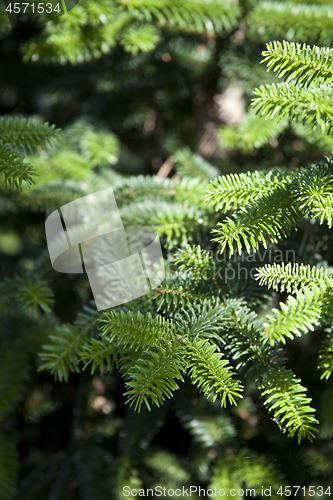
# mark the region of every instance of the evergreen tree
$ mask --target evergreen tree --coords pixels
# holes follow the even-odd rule
[[[287,485],[314,486],[317,496],[330,494],[333,418],[331,376],[333,367],[331,235],[332,219],[332,158],[324,155],[332,149],[332,48],[332,8],[323,1],[313,3],[264,1],[256,2],[159,2],[140,0],[121,2],[84,0],[66,14],[34,30],[33,19],[20,19],[10,35],[4,9],[1,15],[3,67],[13,71],[0,95],[4,117],[0,118],[0,209],[2,213],[0,307],[1,320],[0,409],[0,499],[123,499],[125,485],[130,491],[159,486],[168,490],[197,486],[237,491],[254,488],[258,498],[262,488],[272,488],[272,499],[283,496]],[[44,223],[47,215],[70,201],[112,186],[124,225],[150,225],[160,234],[167,273],[162,284],[141,298],[98,313],[85,275],[55,273],[46,250]],[[228,89],[237,86],[248,109],[239,125],[232,124],[218,108]],[[34,92],[22,105],[23,86],[9,59],[18,60],[17,49],[24,53],[22,67]],[[259,65],[261,50],[264,63],[284,81],[279,83]],[[43,119],[16,116],[39,113]],[[210,137],[208,124],[215,120]]]

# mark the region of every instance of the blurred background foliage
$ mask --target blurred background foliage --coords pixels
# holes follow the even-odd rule
[[[90,376],[88,370],[70,375],[67,382],[57,382],[47,370],[37,371],[42,362],[38,354],[56,331],[71,339],[71,332],[97,330],[97,315],[86,276],[58,274],[52,269],[46,248],[44,225],[46,215],[61,205],[86,194],[113,186],[124,224],[150,224],[158,229],[166,260],[172,263],[172,251],[189,243],[216,251],[211,241],[211,229],[224,216],[214,213],[205,201],[206,184],[217,175],[275,168],[288,171],[315,161],[333,149],[333,139],[301,123],[266,121],[248,108],[256,86],[274,81],[274,74],[260,64],[266,41],[278,39],[333,47],[333,13],[330,1],[175,0],[83,0],[65,15],[38,27],[33,16],[20,16],[11,30],[3,3],[0,7],[0,115],[40,119],[61,129],[52,142],[25,149],[32,187],[23,182],[22,192],[8,188],[0,191],[0,315],[0,499],[39,500],[104,500],[123,498],[122,486],[182,488],[191,485],[226,489],[272,487],[276,494],[278,485],[323,486],[325,490],[330,485],[333,463],[333,382],[319,380],[315,359],[325,332],[321,329],[286,345],[288,363],[309,391],[320,425],[316,442],[290,440],[269,417],[255,387],[249,383],[238,405],[222,408],[186,381],[172,400],[149,412],[144,406],[138,415],[123,400],[124,382],[117,370],[110,374],[106,368]],[[295,250],[296,259],[312,265],[332,266],[332,235],[327,228],[305,220],[299,231],[275,248]],[[250,280],[236,280],[229,285],[259,314],[286,298],[286,293],[268,292]],[[170,284],[169,293],[162,294],[157,303],[167,318],[167,306],[178,307],[169,296],[193,303],[183,282]],[[143,312],[151,307],[137,299],[133,307]],[[10,142],[10,138],[0,126],[0,137]]]

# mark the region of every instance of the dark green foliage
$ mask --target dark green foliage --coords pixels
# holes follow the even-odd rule
[[[0,478],[1,476],[0,483],[0,492],[1,498],[7,498],[13,495],[13,493],[15,490],[15,485],[17,480],[18,464],[18,455],[14,444],[9,440],[8,436],[2,435],[0,437]]]
[[[272,117],[269,121],[264,120],[261,115],[256,115],[253,109],[245,115],[245,116],[241,124],[236,127],[221,126],[219,130],[219,137],[221,145],[229,149],[238,149],[246,154],[255,147],[260,148],[271,140],[277,138],[286,128],[289,122],[285,119],[277,120]]]
[[[86,0],[67,14],[45,25],[43,34],[24,46],[25,60],[78,64],[99,57],[107,53],[118,43],[122,45],[125,51],[135,55],[139,52],[145,53],[154,50],[159,42],[164,28],[175,29],[185,32],[209,34],[218,33],[225,29],[230,30],[237,22],[240,12],[239,6],[233,1],[221,3],[214,0],[209,6],[206,2],[189,0],[175,4],[167,0],[157,4],[149,0],[131,2],[102,1],[98,5],[92,0]]]
[[[333,370],[333,341],[331,332],[331,328],[326,331],[328,331],[326,338],[323,342],[322,346],[318,354],[319,359],[318,368],[322,371],[321,378],[329,379]]]
[[[282,1],[267,0],[258,3],[252,11],[249,17],[252,36],[259,35],[265,41],[273,37],[279,39],[296,40],[302,43],[314,43],[322,45],[332,45],[331,19],[332,13],[332,9],[330,5],[316,5],[317,1],[310,4],[287,1]]]
[[[185,148],[176,152],[173,156],[173,160],[175,163],[175,168],[178,174],[182,177],[194,177],[206,179],[213,179],[218,176],[219,170],[207,162],[199,155],[194,155],[189,148]]]
[[[244,447],[241,451],[234,456],[225,458],[218,460],[214,470],[213,476],[210,484],[210,488],[219,490],[223,489],[226,491],[235,490],[236,493],[235,498],[243,498],[237,495],[237,492],[243,489],[247,490],[248,495],[254,495],[253,489],[257,493],[268,488],[272,488],[272,498],[276,499],[280,497],[276,493],[279,487],[283,482],[281,475],[272,462],[268,464],[265,458]]]
[[[45,148],[49,145],[53,144],[59,135],[59,130],[56,130],[54,125],[50,126],[47,123],[43,124],[38,120],[30,118],[27,121],[25,118],[9,117],[8,118],[0,117],[0,172],[3,176],[3,183],[5,187],[21,188],[23,181],[30,187],[34,180],[32,176],[36,175],[35,169],[31,164],[24,162],[24,155],[19,151],[34,152],[39,147]]]

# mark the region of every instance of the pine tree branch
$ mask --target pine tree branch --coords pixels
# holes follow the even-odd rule
[[[286,304],[280,302],[281,312],[276,309],[272,309],[273,314],[264,325],[263,339],[270,342],[272,346],[276,342],[280,342],[285,343],[287,338],[293,339],[295,335],[299,336],[312,330],[320,324],[323,314],[323,308],[325,301],[332,300],[328,289],[324,282],[320,282],[318,286],[314,284],[297,291],[295,297],[289,296]]]
[[[221,354],[217,352],[216,347],[205,340],[194,340],[187,344],[187,367],[189,375],[198,388],[207,396],[213,393],[213,402],[218,397],[222,406],[226,406],[227,400],[231,404],[236,404],[236,399],[242,397],[242,393],[243,387],[239,381],[232,378],[234,374],[232,368],[227,360],[223,359]]]
[[[294,293],[302,288],[309,286],[313,284],[319,285],[324,282],[332,278],[332,272],[322,268],[318,268],[314,266],[299,264],[295,262],[286,264],[282,262],[282,264],[267,264],[263,267],[256,270],[259,272],[255,275],[255,279],[258,280],[260,285],[264,285],[277,291],[286,291],[289,293]]]
[[[224,212],[243,206],[251,200],[258,198],[263,194],[273,192],[276,186],[287,184],[289,175],[276,171],[271,171],[266,173],[255,171],[238,174],[229,174],[218,178],[210,182],[207,189],[207,202],[214,207],[215,211],[220,210]]]
[[[320,378],[328,380],[333,372],[333,337],[331,329],[328,328],[326,338],[323,342],[321,347],[319,350],[318,355],[319,361],[318,365],[318,369],[322,372]]]
[[[75,372],[79,373],[79,353],[85,342],[85,336],[76,328],[70,325],[64,325],[57,328],[55,334],[49,336],[51,343],[43,346],[43,350],[39,356],[44,363],[37,369],[40,371],[46,369],[52,374],[54,375],[56,380],[68,382],[70,372]]]
[[[220,32],[224,30],[230,30],[237,22],[240,11],[239,5],[235,2],[229,0],[223,3],[213,0],[209,5],[201,0],[188,0],[181,2],[177,0],[162,0],[158,4],[153,0],[128,0],[122,2],[132,14],[137,12],[149,22],[156,19],[159,26],[176,27],[182,30],[197,33],[207,33]]]
[[[280,486],[285,484],[285,480],[282,472],[273,463],[270,458],[256,452],[252,448],[242,447],[241,450],[227,457],[219,458],[216,463],[213,470],[213,474],[209,484],[209,488],[213,489],[228,491],[235,489],[235,491],[241,490],[249,492],[263,490],[270,489],[272,500],[277,500],[280,498],[277,492]]]
[[[35,169],[31,164],[24,162],[24,155],[18,151],[16,147],[3,143],[0,139],[0,172],[3,176],[3,183],[4,187],[11,187],[15,189],[21,189],[22,183],[26,183],[30,187],[34,182],[33,178],[36,174]]]
[[[225,147],[229,149],[236,149],[245,154],[256,148],[260,148],[264,145],[268,143],[270,139],[278,137],[288,126],[288,121],[284,119],[280,120],[272,119],[269,121],[265,120],[262,116],[256,114],[253,108],[251,108],[245,115],[242,122],[237,127],[223,126],[218,129],[218,135],[221,147]]]
[[[208,180],[216,178],[219,175],[220,171],[215,167],[202,158],[200,155],[194,153],[188,148],[184,148],[177,151],[172,157],[172,159],[175,163],[175,169],[177,173],[184,177],[198,177],[204,180]]]
[[[274,412],[274,417],[278,424],[282,428],[283,432],[288,432],[288,436],[294,436],[296,433],[298,444],[302,439],[306,438],[312,441],[315,436],[314,433],[319,431],[312,425],[319,423],[312,414],[316,411],[307,404],[311,402],[311,398],[306,398],[305,393],[306,389],[299,384],[300,380],[296,378],[292,371],[282,368],[268,374],[267,378],[261,388],[263,390],[262,395],[267,397],[264,403],[268,408],[268,410]]]
[[[301,84],[304,86],[308,86],[320,84],[330,84],[333,79],[333,50],[326,47],[311,46],[304,44],[302,45],[298,43],[283,41],[282,43],[277,41],[266,43],[267,50],[262,52],[264,58],[261,62],[267,65],[268,70],[272,70],[276,73],[278,77],[286,77],[286,83],[293,79],[297,84]]]
[[[290,191],[287,186],[282,186],[278,185],[271,193],[265,194],[258,199],[248,203],[245,207],[238,209],[233,216],[234,220],[227,217],[225,222],[217,224],[220,228],[211,231],[219,235],[212,240],[219,243],[219,251],[222,253],[228,244],[230,257],[237,250],[241,255],[242,249],[242,243],[244,243],[247,253],[251,250],[258,250],[260,241],[266,249],[267,247],[267,242],[266,238],[272,242],[276,243],[282,238],[287,236],[293,228],[297,227],[300,219],[300,215],[292,204],[292,199]]]
[[[60,134],[60,129],[56,129],[54,125],[49,125],[47,121],[44,125],[38,118],[30,118],[6,117],[8,118],[0,117],[0,137],[3,142],[11,144],[14,147],[22,149],[25,153],[32,153],[37,151],[38,145],[44,149],[55,144],[59,138]]]
[[[330,5],[319,5],[302,3],[296,4],[291,1],[279,1],[270,0],[258,2],[250,12],[247,20],[250,28],[249,32],[250,36],[257,39],[258,35],[262,40],[275,39],[297,40],[302,43],[316,43],[319,45],[332,45],[332,33],[331,29],[332,9]]]
[[[266,118],[279,120],[286,119],[293,121],[312,124],[314,127],[318,127],[323,133],[331,133],[333,120],[333,86],[323,84],[318,87],[308,88],[298,85],[293,82],[267,85],[262,85],[254,91],[256,97],[252,100],[252,104],[257,113]]]
[[[123,396],[127,396],[127,402],[132,406],[135,402],[135,410],[140,411],[143,401],[149,410],[151,409],[150,400],[159,407],[166,398],[171,398],[175,390],[179,388],[177,380],[183,381],[184,367],[183,353],[184,347],[175,340],[172,346],[166,340],[162,339],[159,346],[144,352],[141,358],[137,360],[135,365],[127,371],[125,384],[127,389]]]

